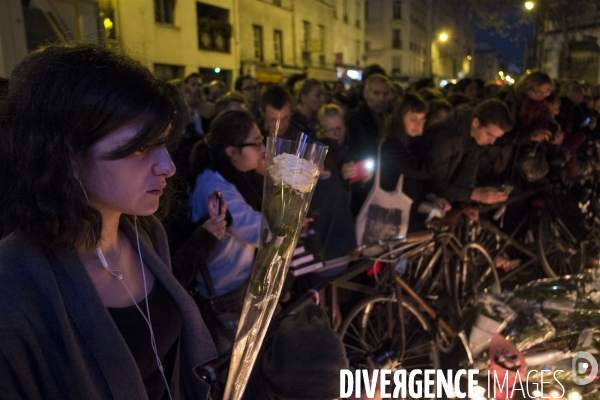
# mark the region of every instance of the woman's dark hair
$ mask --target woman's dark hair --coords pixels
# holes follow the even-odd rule
[[[427,102],[428,108],[426,116],[426,124],[425,128],[437,122],[439,122],[444,118],[440,117],[445,113],[447,114],[451,112],[452,108],[449,101],[443,98],[437,98]]]
[[[7,233],[17,228],[48,245],[71,247],[82,244],[92,247],[101,236],[102,221],[100,212],[88,205],[74,169],[89,156],[91,146],[108,134],[124,126],[134,123],[140,124],[140,130],[135,137],[107,156],[109,160],[122,158],[149,144],[155,143],[158,137],[170,127],[169,144],[176,143],[183,131],[186,119],[184,101],[180,89],[159,80],[139,62],[96,45],[81,44],[52,45],[31,54],[16,67],[12,74],[9,94],[0,112],[0,175],[4,181],[2,185],[4,192],[0,202],[0,222]]]
[[[449,95],[448,100],[450,103],[453,109],[465,104],[468,105],[469,101],[467,97],[462,93],[453,93]]]
[[[440,99],[444,99],[445,97],[443,92],[434,88],[423,88],[417,91],[417,93],[427,102],[431,102],[429,101]]]
[[[468,86],[472,83],[474,83],[474,80],[470,78],[464,78],[460,80],[459,80],[454,87],[454,91],[457,92],[464,93]]]
[[[560,102],[560,99],[557,93],[553,91],[549,96],[544,99],[544,101],[548,104],[557,103],[555,102]]]
[[[427,113],[427,103],[418,94],[412,93],[408,93],[398,102],[397,102],[391,115],[386,120],[384,127],[383,136],[384,140],[395,138],[399,139],[406,148],[408,145],[408,136],[405,129],[404,122],[404,117],[408,112],[421,113]]]
[[[193,188],[197,177],[207,169],[216,170],[221,162],[230,162],[229,156],[227,155],[225,150],[232,145],[234,147],[242,145],[247,138],[248,134],[255,124],[254,120],[248,112],[235,110],[236,111],[227,111],[220,114],[212,121],[209,129],[209,133],[205,136],[204,140],[197,143],[192,150],[190,160],[190,175],[187,180]]]
[[[296,91],[297,95],[297,104],[300,105],[302,104],[302,97],[307,95],[311,92],[314,87],[319,86],[323,86],[321,82],[319,80],[313,79],[307,79],[303,81],[300,81],[303,83],[297,83],[296,86],[299,86]]]
[[[294,89],[297,82],[300,81],[304,80],[308,77],[307,76],[306,74],[294,74],[287,78],[285,85],[284,83],[284,86],[293,97],[295,94]]]

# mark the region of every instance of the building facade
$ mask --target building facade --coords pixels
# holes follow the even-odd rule
[[[220,79],[230,83],[238,71],[239,60],[235,37],[240,34],[234,29],[238,14],[234,0],[205,0],[201,2],[189,1],[159,0],[150,1],[146,0],[100,0],[100,13],[105,30],[106,43],[110,46],[122,49],[143,62],[160,78],[165,80],[183,77],[194,72],[202,72],[205,80]]]
[[[432,23],[433,29],[432,52],[432,74],[440,79],[460,79],[472,75],[474,63],[475,38],[476,30],[474,16],[467,1],[459,0],[433,0],[433,8]],[[442,40],[441,34],[446,34],[446,40]]]
[[[33,0],[26,2],[15,0],[0,0],[0,77],[9,77],[14,68],[30,51],[34,51],[41,46],[56,42],[71,41],[98,43],[102,43],[102,29],[99,24],[99,9],[97,1],[93,0]]]
[[[593,13],[572,24],[566,33],[549,23],[540,45],[543,49],[541,53],[541,68],[553,78],[582,80],[592,84],[600,84],[600,13]]]
[[[334,81],[348,68],[361,68],[363,61],[364,26],[364,0],[239,0],[240,14],[245,17],[240,19],[238,30],[241,32],[239,44],[242,73],[255,76],[259,82],[278,82],[296,73],[305,73],[308,77],[328,81]]]
[[[29,7],[22,6],[20,0],[0,0],[1,9],[10,11],[1,15],[0,39],[2,55],[0,74],[7,76],[15,65],[30,51],[49,41],[82,40],[105,44],[120,51],[124,51],[143,62],[162,80],[182,78],[193,72],[199,72],[205,82],[215,79],[223,80],[231,86],[240,73],[251,75],[261,82],[280,82],[292,74],[305,73],[308,77],[332,82],[352,69],[360,70],[364,62],[364,0],[103,0],[31,0]],[[21,24],[23,20],[39,27],[32,34]],[[350,76],[360,79],[360,74],[355,70]],[[40,19],[46,24],[40,28]]]
[[[365,51],[367,64],[378,64],[388,71],[392,79],[403,81],[413,81],[420,78],[433,76],[439,79],[456,79],[470,75],[475,33],[473,18],[467,2],[456,0],[366,0],[366,11]],[[440,40],[441,33],[445,36]]]
[[[477,43],[474,58],[476,60],[472,75],[475,78],[481,79],[486,82],[496,81],[499,77],[499,71],[501,70],[500,61],[498,54],[493,47],[486,43]]]

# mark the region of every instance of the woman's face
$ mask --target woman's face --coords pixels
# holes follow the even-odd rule
[[[303,96],[303,105],[308,106],[309,110],[314,113],[317,113],[325,101],[325,94],[322,85],[315,85],[307,94]]]
[[[88,197],[90,205],[100,211],[106,216],[107,213],[138,215],[143,216],[152,214],[158,210],[160,196],[167,184],[166,180],[175,174],[175,167],[164,144],[169,132],[170,127],[158,138],[151,145],[147,146],[124,158],[106,161],[105,157],[113,151],[120,148],[136,136],[139,130],[139,125],[133,124],[122,127],[107,135],[92,146],[88,157],[82,161],[78,175]]]
[[[323,129],[326,137],[336,140],[341,146],[344,142],[346,131],[344,121],[341,115],[334,115],[325,117]]]
[[[556,100],[552,102],[548,102],[546,103],[548,108],[553,116],[558,116],[560,113],[560,107],[561,103],[559,98],[556,98]]]
[[[413,137],[421,136],[422,135],[425,122],[426,118],[425,119],[426,113],[418,113],[410,111],[404,115],[403,119],[405,130],[408,136]]]
[[[242,145],[235,147],[231,146],[226,150],[231,160],[232,165],[241,172],[247,172],[255,169],[259,166],[259,162],[264,159],[265,153],[264,138],[261,132],[256,125],[253,125]]]
[[[527,92],[528,97],[534,100],[538,101],[542,101],[551,94],[552,90],[552,86],[548,83],[543,83],[545,84],[539,85],[531,89]]]
[[[478,88],[476,83],[472,82],[465,88],[465,93],[464,91],[465,96],[469,99],[469,102],[474,102],[477,98],[478,92]]]

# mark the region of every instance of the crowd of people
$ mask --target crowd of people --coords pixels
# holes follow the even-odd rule
[[[204,84],[196,72],[177,82],[160,82],[140,63],[102,48],[86,45],[50,46],[31,54],[13,71],[5,99],[0,100],[0,174],[5,192],[0,201],[0,300],[0,398],[208,398],[209,386],[198,377],[197,369],[232,345],[260,237],[265,138],[272,135],[295,141],[301,132],[330,146],[310,206],[305,230],[314,238],[315,252],[323,261],[338,258],[358,246],[355,219],[372,188],[376,169],[381,189],[390,192],[401,190],[411,199],[408,232],[424,229],[427,216],[419,212],[419,205],[427,201],[444,212],[459,210],[471,221],[480,218],[478,205],[504,203],[508,197],[507,184],[520,193],[549,179],[548,172],[523,171],[529,154],[537,153],[564,179],[575,179],[583,173],[577,154],[599,131],[600,95],[576,81],[557,82],[541,71],[531,71],[512,86],[499,86],[468,78],[439,89],[427,78],[404,88],[390,80],[381,66],[366,67],[362,80],[347,87],[340,82],[322,82],[298,74],[279,84],[260,85],[252,76],[240,76],[230,90],[221,80]],[[255,374],[246,398],[285,398],[297,388],[315,387],[315,398],[337,398],[339,380],[334,372],[348,365],[331,326],[317,310],[310,309],[271,332],[258,364],[265,374]],[[288,280],[280,300],[282,304],[349,267],[345,266]],[[310,383],[289,371],[301,371],[294,359],[324,368]],[[507,212],[507,227],[528,209],[518,204]],[[374,160],[375,170],[365,168],[364,160]]]

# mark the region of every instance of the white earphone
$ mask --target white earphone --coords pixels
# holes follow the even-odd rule
[[[163,366],[159,356],[152,326],[151,319],[145,273],[140,247],[139,236],[137,226],[137,216],[134,216],[134,224],[136,235],[136,243],[141,266],[144,286],[144,294],[146,301],[146,307],[147,317],[140,308],[127,285],[123,280],[122,274],[117,270],[111,270],[99,245],[96,244],[95,249],[101,265],[122,283],[132,300],[134,304],[143,317],[149,328],[150,333],[151,345],[154,354],[156,358],[157,366],[165,383],[168,395],[170,400],[173,400],[168,382],[165,375]],[[77,175],[75,176],[81,188],[89,205],[89,198],[85,189],[81,181]]]

